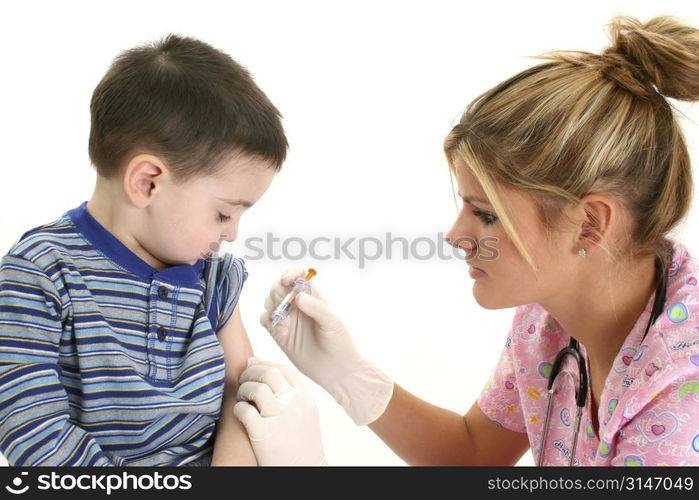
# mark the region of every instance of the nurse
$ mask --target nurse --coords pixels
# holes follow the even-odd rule
[[[445,151],[463,206],[446,239],[465,253],[476,301],[487,310],[518,306],[501,355],[480,396],[465,416],[436,407],[408,393],[358,352],[341,320],[329,309],[316,287],[300,295],[289,318],[272,328],[270,313],[303,270],[286,272],[273,286],[260,321],[300,371],[326,389],[358,425],[367,425],[409,464],[514,465],[529,448],[541,465],[699,465],[699,265],[686,246],[669,234],[689,211],[693,186],[690,159],[681,130],[667,98],[693,101],[699,99],[699,31],[671,17],[657,17],[645,23],[621,15],[608,24],[612,45],[601,53],[557,52],[545,55],[546,62],[519,73],[474,99],[444,142]],[[247,428],[260,463],[324,463],[316,407],[286,367],[254,360],[243,374],[235,413]],[[581,357],[580,368],[572,356],[565,357],[554,383],[551,404],[547,412],[547,388],[556,355],[573,341]],[[589,382],[582,395],[580,433],[575,433],[576,395],[583,369]],[[655,303],[661,306],[657,319],[650,317]]]

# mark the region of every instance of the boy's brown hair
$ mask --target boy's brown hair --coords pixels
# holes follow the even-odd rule
[[[89,158],[100,176],[113,178],[135,153],[146,152],[157,155],[167,164],[176,180],[184,181],[196,176],[216,174],[224,161],[231,153],[244,153],[269,161],[277,172],[285,159],[288,145],[281,122],[281,114],[255,83],[247,70],[226,54],[197,39],[169,34],[157,42],[133,48],[119,54],[93,92],[91,103],[91,127],[89,139]]]

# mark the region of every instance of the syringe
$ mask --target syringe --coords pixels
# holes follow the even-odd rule
[[[279,322],[284,320],[288,316],[293,302],[298,294],[302,291],[308,292],[310,289],[308,282],[316,273],[315,269],[310,268],[308,271],[304,279],[300,277],[295,280],[292,288],[282,300],[272,313],[272,327],[276,326]]]

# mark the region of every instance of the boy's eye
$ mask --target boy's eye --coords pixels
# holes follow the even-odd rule
[[[482,219],[485,225],[490,225],[494,223],[498,220],[497,217],[492,214],[479,210],[475,210],[474,209],[473,214]]]
[[[226,216],[222,214],[219,213],[219,218],[220,222],[224,223],[230,221],[231,217],[230,216]]]

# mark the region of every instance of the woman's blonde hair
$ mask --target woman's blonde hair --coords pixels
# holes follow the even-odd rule
[[[666,235],[687,213],[691,204],[692,182],[690,159],[681,129],[665,96],[690,101],[699,99],[699,31],[668,16],[655,17],[644,24],[631,17],[618,15],[607,26],[612,45],[601,54],[576,51],[555,51],[536,57],[551,61],[528,69],[499,84],[470,103],[459,122],[445,139],[444,148],[453,173],[455,158],[460,158],[481,185],[513,243],[532,268],[537,269],[505,210],[495,186],[503,186],[528,195],[534,200],[541,223],[550,231],[559,227],[564,208],[591,192],[602,192],[616,197],[628,210],[634,222],[624,254],[631,260],[639,256],[655,253],[666,268],[670,247]]]

